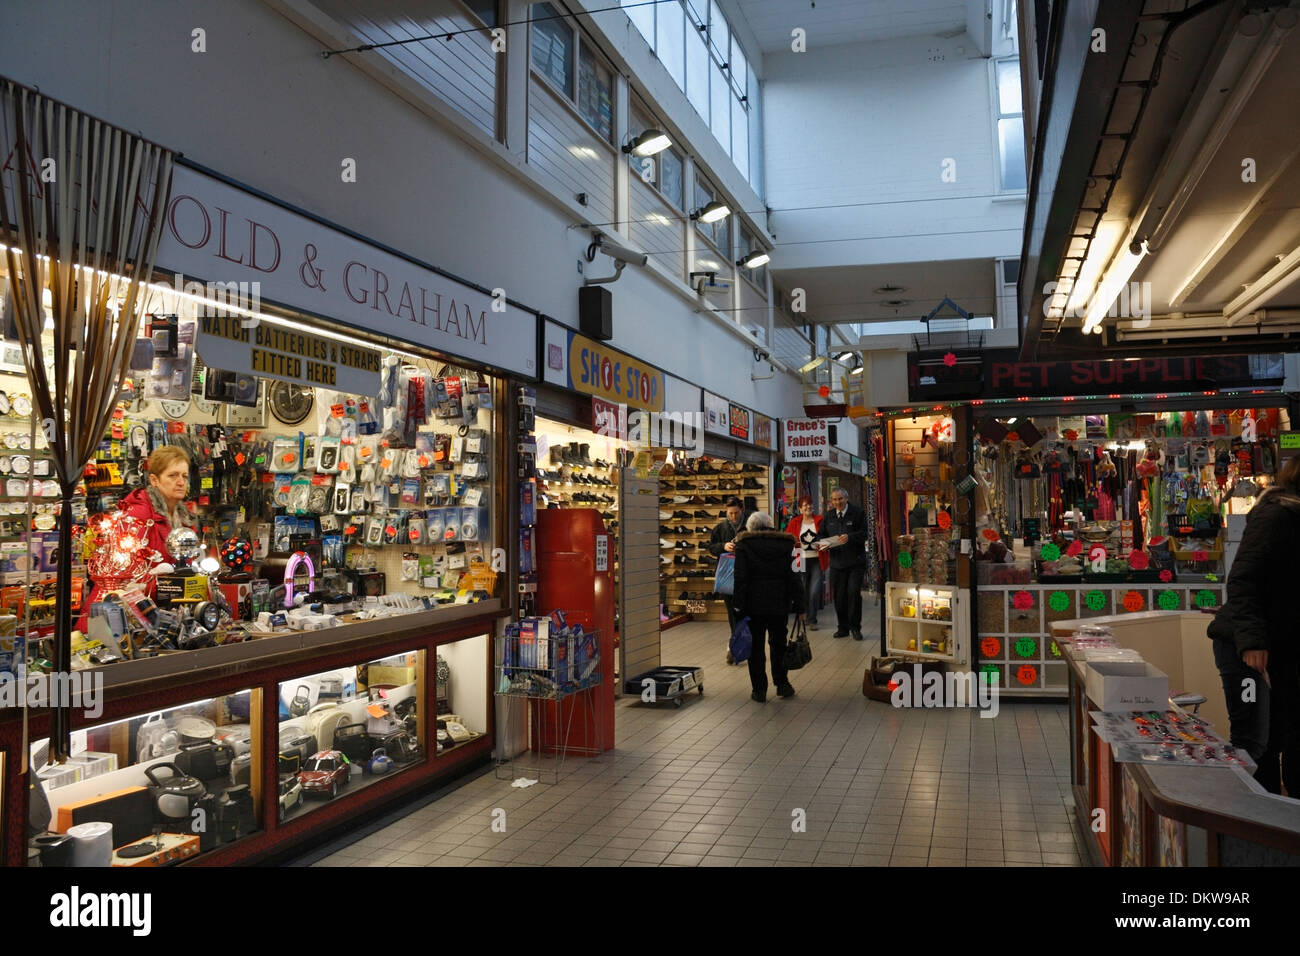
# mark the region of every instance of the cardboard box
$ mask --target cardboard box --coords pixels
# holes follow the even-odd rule
[[[1165,673],[1145,662],[1089,662],[1087,666],[1085,681],[1086,694],[1102,712],[1117,713],[1139,710],[1165,710],[1168,706],[1169,680]]]

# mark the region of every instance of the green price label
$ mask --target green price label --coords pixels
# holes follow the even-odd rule
[[[1091,610],[1096,611],[1103,610],[1107,602],[1105,593],[1099,590],[1091,590],[1085,596],[1086,607]]]
[[[1195,602],[1198,608],[1206,609],[1217,607],[1218,599],[1214,592],[1207,590],[1200,590],[1195,597]]]
[[[998,665],[989,664],[981,665],[980,672],[984,674],[989,675],[988,679],[988,683],[994,683],[1000,680],[1000,669]]]
[[[1053,658],[1061,658],[1061,652],[1059,647],[1055,641],[1052,641],[1050,645],[1050,652]]]
[[[1205,575],[1205,579],[1210,582],[1217,583],[1219,579],[1217,575],[1212,573]]]
[[[1053,543],[1048,543],[1043,545],[1040,553],[1042,560],[1050,562],[1059,560],[1061,556],[1060,547]]]
[[[1049,596],[1048,603],[1051,610],[1058,612],[1063,612],[1069,609],[1070,603],[1070,597],[1068,593],[1063,591],[1054,591]]]
[[[1031,638],[1022,638],[1016,641],[1015,646],[1016,653],[1023,658],[1032,658],[1036,656],[1037,652],[1037,642]]]
[[[907,552],[899,553],[898,560],[898,564],[900,568],[910,568],[914,562],[911,554]]]
[[[1179,607],[1180,601],[1178,594],[1172,590],[1164,590],[1159,593],[1157,597],[1157,604],[1163,610],[1175,610]]]

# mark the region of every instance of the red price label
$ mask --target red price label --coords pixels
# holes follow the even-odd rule
[[[1000,536],[998,531],[991,529],[986,529],[981,533],[985,539],[991,542],[998,541]]]
[[[1081,541],[1075,540],[1068,545],[1066,549],[1066,554],[1072,557],[1077,556],[1082,553],[1083,547]]]
[[[942,530],[949,530],[952,525],[952,519],[950,514],[944,510],[938,513],[936,520],[938,527]]]
[[[1129,591],[1123,596],[1122,603],[1125,610],[1131,612],[1137,612],[1142,610],[1145,602],[1143,597],[1138,591]]]
[[[990,637],[986,637],[981,640],[980,647],[981,655],[986,658],[992,658],[1000,656],[1001,648],[1001,643],[998,638]]]
[[[1149,556],[1146,552],[1140,551],[1133,551],[1129,557],[1129,563],[1131,568],[1135,570],[1146,570],[1149,566],[1150,561]]]

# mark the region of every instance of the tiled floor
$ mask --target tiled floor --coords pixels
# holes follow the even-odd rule
[[[751,702],[746,668],[724,665],[725,625],[693,623],[663,632],[663,663],[704,665],[706,693],[677,708],[622,698],[617,704],[617,750],[598,761],[571,759],[559,783],[518,789],[489,773],[317,860],[318,866],[502,866],[571,865],[794,866],[817,865],[920,866],[1083,865],[1088,858],[1070,818],[1066,708],[1056,703],[1003,702],[996,719],[980,719],[976,710],[905,710],[866,700],[860,692],[863,671],[878,643],[868,627],[866,643],[832,639],[830,628],[811,632],[815,660],[792,677],[796,698]],[[504,810],[505,833],[492,829],[496,809]]]

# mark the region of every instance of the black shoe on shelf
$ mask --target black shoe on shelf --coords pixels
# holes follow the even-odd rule
[[[674,533],[680,535],[687,535],[691,533],[689,528],[682,525],[677,525],[673,530]]]
[[[681,556],[681,564],[686,565],[695,565],[699,562],[687,556]]]
[[[762,487],[755,479],[746,477],[742,484],[743,489],[752,490],[762,490]]]
[[[694,529],[694,533],[703,535],[704,534],[711,534],[711,529],[705,528],[700,528],[698,527]]]
[[[673,518],[678,519],[688,519],[692,517],[691,513],[684,511],[675,511],[673,514]]]
[[[675,530],[665,525],[659,525],[659,533],[662,535],[676,534]]]
[[[684,517],[706,518],[706,519],[710,517],[710,513],[706,511],[700,510],[699,511],[695,511],[693,515],[687,514],[681,515]]]
[[[685,541],[678,541],[675,545],[676,548],[681,549],[686,549],[690,547],[689,543]]]

